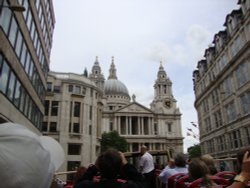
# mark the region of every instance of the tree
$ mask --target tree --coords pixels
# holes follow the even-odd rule
[[[190,158],[200,157],[201,155],[201,151],[200,144],[195,144],[197,145],[192,146],[187,149],[189,155],[189,159]]]
[[[127,148],[128,144],[125,138],[121,137],[118,133],[117,131],[112,131],[108,133],[104,132],[102,135],[101,144],[101,152],[103,152],[107,150],[109,148],[113,148],[118,150],[119,151],[123,152],[127,151]]]

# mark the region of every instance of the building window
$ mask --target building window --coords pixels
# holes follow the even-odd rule
[[[250,66],[247,64],[250,64],[245,62],[243,63],[237,67],[236,71],[236,75],[238,86],[239,87],[240,87],[246,83],[250,78],[249,74],[249,70],[248,66]]]
[[[245,130],[246,137],[247,145],[250,145],[250,128],[248,127],[246,127]]]
[[[48,131],[53,132],[57,132],[57,122],[50,122],[50,130]]]
[[[92,135],[92,125],[89,125],[89,135]]]
[[[113,122],[110,122],[110,131],[113,131]]]
[[[236,119],[237,116],[236,111],[236,110],[234,102],[229,103],[225,108],[226,110],[226,115],[228,122],[231,122]]]
[[[68,91],[71,92],[73,92],[73,85],[69,85],[68,87]]]
[[[47,90],[48,92],[52,92],[52,83],[51,82],[47,82]]]
[[[167,123],[168,131],[168,132],[172,132],[172,124],[171,123]]]
[[[249,91],[245,93],[240,97],[241,102],[241,106],[243,114],[245,115],[250,113],[250,91]]]
[[[233,90],[233,86],[232,77],[229,77],[225,79],[224,81],[223,88],[224,88],[223,95],[224,93],[226,97],[227,97],[232,94]]]
[[[68,144],[68,155],[80,155],[81,153],[81,144]]]
[[[74,93],[77,94],[81,94],[81,87],[79,86],[75,86],[75,88]]]
[[[79,102],[74,102],[74,117],[80,117],[80,109],[81,103]]]
[[[80,127],[79,123],[73,123],[73,133],[80,133]]]
[[[57,116],[58,115],[58,111],[59,103],[58,101],[52,101],[51,112],[51,116]]]
[[[45,116],[48,116],[49,112],[49,105],[50,101],[49,100],[45,100],[45,105],[44,103],[45,111]]]
[[[92,120],[92,106],[89,106],[89,120]]]
[[[48,130],[48,123],[47,122],[43,122],[42,125],[42,132],[47,132]]]
[[[54,86],[54,92],[56,93],[60,93],[61,87],[59,86]]]
[[[6,62],[3,62],[3,65],[1,66],[0,75],[0,91],[1,91],[5,94],[6,92],[8,80],[9,75],[9,71],[10,71],[9,67]]]

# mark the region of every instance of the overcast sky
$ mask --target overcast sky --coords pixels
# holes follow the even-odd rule
[[[105,78],[107,79],[111,62],[111,57],[114,56],[118,79],[126,85],[129,91],[130,95],[135,94],[138,102],[148,107],[152,101],[154,96],[154,91],[153,86],[156,79],[160,61],[162,60],[166,72],[173,83],[173,93],[182,114],[182,130],[184,138],[184,150],[198,142],[194,137],[187,137],[187,128],[191,128],[197,134],[198,130],[192,126],[190,122],[197,122],[197,115],[194,106],[194,98],[192,78],[192,72],[196,67],[198,61],[202,59],[206,48],[212,43],[213,37],[218,31],[226,29],[223,25],[227,14],[231,13],[232,9],[238,9],[237,0],[122,0],[54,0],[54,6],[56,21],[53,40],[53,46],[51,54],[51,59],[50,70],[54,71],[63,72],[83,73],[85,66],[90,73],[97,55]]]

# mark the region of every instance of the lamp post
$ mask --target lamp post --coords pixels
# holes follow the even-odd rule
[[[24,7],[20,5],[0,5],[0,14],[2,10],[2,8],[7,8],[14,12],[24,12],[26,10],[25,7]]]

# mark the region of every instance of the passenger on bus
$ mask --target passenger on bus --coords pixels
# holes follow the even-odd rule
[[[99,156],[97,160],[95,165],[90,165],[86,171],[83,176],[82,181],[75,185],[74,188],[130,188],[151,188],[146,186],[146,182],[142,174],[138,172],[136,168],[132,165],[128,163],[123,153],[117,151],[113,149],[109,149]]]
[[[209,169],[209,173],[210,175],[214,175],[218,172],[215,166],[213,157],[211,155],[207,154],[201,156],[201,160],[205,162],[205,163]]]
[[[155,170],[153,158],[151,154],[147,151],[147,147],[145,145],[141,147],[141,157],[139,162],[140,170],[140,171],[144,176],[148,185],[148,187],[153,188],[155,187]]]
[[[183,153],[179,153],[174,157],[175,167],[173,168],[165,169],[160,173],[159,178],[160,179],[162,183],[166,184],[166,188],[168,187],[168,179],[169,177],[178,173],[188,173],[188,171],[186,165],[186,157]]]

